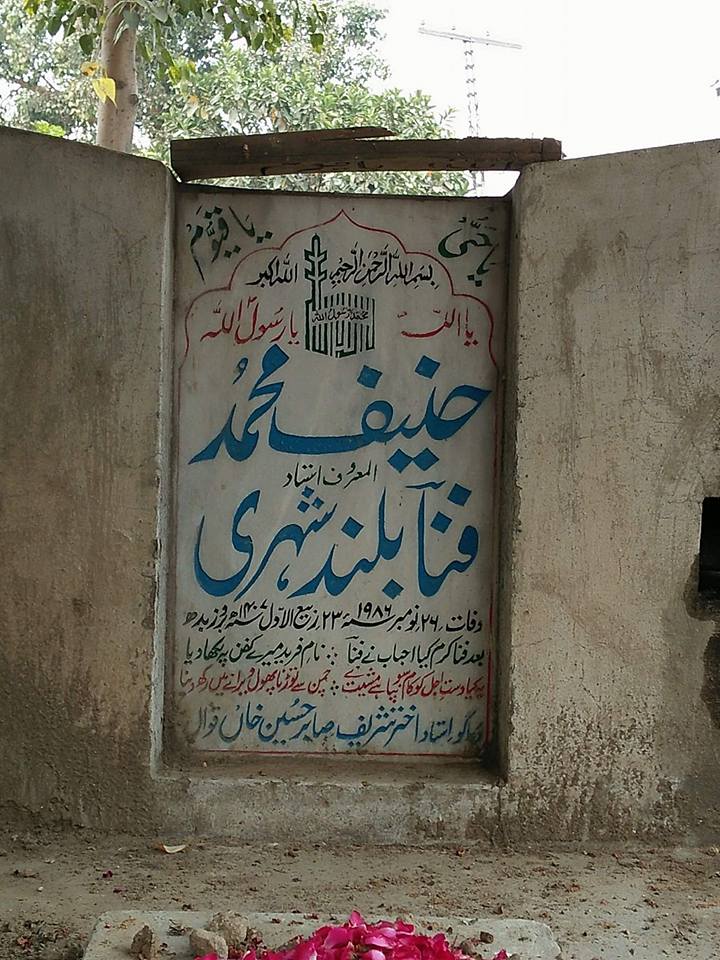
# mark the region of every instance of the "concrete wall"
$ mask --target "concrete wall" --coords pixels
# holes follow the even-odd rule
[[[6,816],[38,812],[54,819],[110,825],[146,814],[149,802],[150,718],[154,647],[159,434],[158,408],[164,309],[167,302],[167,234],[171,194],[169,173],[159,164],[13,130],[0,130],[0,400],[2,492],[0,515],[3,573],[0,595],[0,729],[0,799]]]
[[[712,611],[699,612],[696,600],[698,542],[702,497],[720,494],[720,456],[718,452],[720,345],[720,143],[710,142],[535,166],[522,175],[514,195],[516,235],[513,341],[510,349],[507,424],[504,614],[504,723],[510,734],[504,758],[511,786],[508,819],[544,823],[551,832],[612,833],[692,821],[716,821],[720,790],[720,731],[712,722],[705,700],[720,693],[713,678]]]
[[[500,637],[499,778],[462,766],[394,766],[387,762],[265,763],[192,770],[167,769],[159,761],[164,636],[162,559],[155,547],[158,534],[166,550],[164,495],[167,478],[171,181],[159,164],[6,129],[1,132],[0,367],[3,587],[0,597],[0,808],[7,821],[34,816],[124,829],[209,830],[272,839],[326,840],[342,836],[369,841],[450,840],[487,836],[606,836],[633,832],[702,831],[717,825],[720,735],[709,708],[719,695],[715,612],[698,606],[695,587],[701,499],[720,492],[717,440],[718,301],[720,297],[720,142],[534,166],[523,174],[514,193],[516,246],[508,365]]]

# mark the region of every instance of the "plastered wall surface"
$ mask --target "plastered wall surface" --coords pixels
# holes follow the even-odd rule
[[[0,130],[0,403],[2,478],[0,537],[3,547],[3,588],[0,594],[0,701],[3,705],[0,744],[0,800],[10,815],[33,812],[59,820],[102,824],[128,823],[147,812],[150,745],[149,708],[153,658],[158,479],[158,407],[169,177],[160,164],[12,130]]]
[[[718,459],[719,142],[535,166],[526,170],[514,192],[514,256],[510,298],[498,652],[498,777],[458,764],[428,768],[386,761],[254,766],[246,761],[193,770],[164,765],[159,753],[165,627],[163,618],[169,477],[172,181],[161,165],[31,134],[1,129],[0,381],[2,476],[0,511],[4,577],[0,603],[0,807],[7,822],[35,817],[123,830],[213,831],[275,840],[293,836],[387,842],[493,837],[592,837],[707,831],[717,823],[719,733],[713,721],[713,610],[699,608],[694,593],[701,498],[719,494]]]
[[[708,827],[717,817],[720,735],[703,698],[708,643],[718,629],[710,613],[696,611],[697,558],[702,497],[720,494],[718,373],[720,316],[720,144],[709,142],[537,166],[525,171],[516,190],[515,315],[509,358],[508,446],[505,463],[504,650],[505,701],[502,720],[511,730],[505,760],[511,786],[509,820],[544,822],[548,831],[609,833],[694,819]]]

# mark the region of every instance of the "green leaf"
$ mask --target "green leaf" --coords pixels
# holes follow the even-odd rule
[[[129,29],[137,30],[140,22],[140,18],[139,13],[134,8],[126,7],[123,11],[123,18]]]
[[[321,52],[324,44],[324,34],[317,32],[310,34],[310,42],[313,50],[317,53]]]
[[[151,16],[164,25],[167,21],[169,16],[167,8],[159,4],[147,3],[146,7]]]
[[[94,37],[88,33],[80,36],[78,41],[82,51],[86,56],[90,56],[94,50],[95,42]]]
[[[35,132],[50,136],[61,138],[66,135],[66,131],[62,126],[43,120],[39,120],[32,123],[32,128]]]

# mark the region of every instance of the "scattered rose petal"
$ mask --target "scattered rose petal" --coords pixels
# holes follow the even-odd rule
[[[367,923],[359,912],[354,910],[346,924],[333,924],[320,927],[307,938],[295,940],[277,952],[260,948],[247,950],[238,960],[471,960],[461,948],[454,947],[449,943],[446,933],[437,933],[430,935],[416,933],[413,925],[400,919],[394,922],[384,921],[374,924]],[[508,953],[502,949],[492,960],[509,960]],[[480,940],[489,943],[492,939],[490,934],[482,933]],[[280,923],[274,917],[271,922]]]
[[[343,927],[335,927],[330,930],[324,940],[323,946],[327,949],[343,946],[350,942],[351,934],[347,928]]]

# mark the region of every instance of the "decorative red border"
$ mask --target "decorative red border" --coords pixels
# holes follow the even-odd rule
[[[264,246],[251,251],[234,265],[227,284],[202,291],[192,300],[187,309],[184,320],[185,350],[180,366],[181,370],[190,349],[190,337],[188,327],[189,316],[194,306],[201,298],[214,293],[231,290],[235,276],[239,268],[253,256],[271,251],[281,252],[288,242],[301,234],[330,224],[343,216],[358,229],[387,235],[397,242],[402,249],[403,253],[409,256],[424,256],[439,266],[446,275],[452,296],[472,300],[479,304],[486,311],[489,327],[488,344],[488,354],[493,365],[497,370],[497,364],[493,349],[493,339],[495,323],[493,314],[488,304],[482,299],[471,294],[456,292],[451,274],[444,263],[433,255],[420,250],[408,250],[398,236],[385,228],[373,227],[363,224],[351,217],[343,207],[335,215],[330,218],[312,225],[300,228],[287,236],[279,246]],[[402,331],[403,336],[414,336]]]

